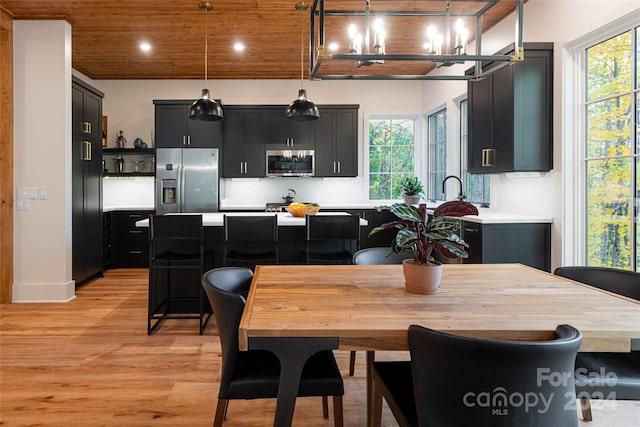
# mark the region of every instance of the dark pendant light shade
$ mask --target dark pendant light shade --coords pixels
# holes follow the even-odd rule
[[[202,89],[202,97],[194,102],[190,107],[189,112],[189,118],[194,120],[215,121],[223,120],[223,110],[221,104],[210,98],[209,89]]]
[[[287,108],[285,114],[286,120],[299,122],[317,120],[319,117],[319,111],[314,103],[307,99],[306,94],[306,90],[300,89],[298,93],[298,98],[291,103]]]
[[[208,42],[207,38],[208,28],[207,12],[213,9],[211,3],[205,2],[199,3],[199,8],[205,12],[205,49],[204,62],[205,66],[204,73],[204,89],[202,89],[202,97],[194,102],[190,107],[189,112],[189,119],[207,121],[218,121],[223,119],[223,110],[221,105],[210,97],[210,91],[206,88],[207,84],[208,68]]]
[[[301,43],[300,56],[301,88],[298,93],[298,98],[293,101],[287,108],[285,112],[285,119],[289,121],[300,122],[310,121],[319,119],[320,116],[319,111],[315,104],[307,98],[306,91],[303,87],[303,66],[304,62],[303,57],[304,48],[303,41],[303,12],[308,9],[308,4],[301,2],[296,4],[295,8],[300,14],[300,39]]]

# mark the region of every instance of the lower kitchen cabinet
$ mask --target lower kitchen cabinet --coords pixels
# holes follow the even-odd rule
[[[104,241],[103,260],[104,270],[108,269],[113,268],[113,253],[115,237],[114,228],[114,221],[112,212],[105,212],[103,215],[103,237]]]
[[[135,226],[136,221],[142,220],[152,213],[150,211],[117,211],[113,213],[113,231],[114,241],[111,249],[114,268],[147,268],[149,261],[149,245],[148,228],[139,228]]]
[[[468,263],[521,263],[545,271],[551,271],[551,223],[517,223],[485,224],[461,221],[461,236],[469,246],[467,250],[469,257],[463,262]]]

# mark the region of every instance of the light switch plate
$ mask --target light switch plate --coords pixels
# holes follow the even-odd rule
[[[29,199],[19,198],[17,201],[16,209],[19,211],[26,211],[30,210],[30,204]]]
[[[37,187],[19,187],[17,190],[17,198],[20,199],[37,199],[38,197],[38,191]]]
[[[45,200],[48,198],[48,191],[47,187],[39,187],[38,190],[38,199]]]

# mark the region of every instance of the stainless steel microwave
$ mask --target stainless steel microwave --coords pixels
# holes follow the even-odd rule
[[[276,177],[299,176],[314,176],[315,172],[315,150],[266,150],[266,176]]]

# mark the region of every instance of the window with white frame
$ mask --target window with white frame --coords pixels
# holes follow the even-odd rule
[[[446,176],[446,163],[447,143],[446,120],[446,109],[442,109],[428,116],[428,154],[429,163],[427,185],[427,197],[431,200],[445,200],[445,196],[442,192],[441,184]]]
[[[480,204],[482,206],[488,207],[490,202],[490,175],[486,174],[470,174],[468,171],[468,99],[460,100],[459,109],[460,107],[460,133],[461,155],[461,162],[462,178],[466,197],[469,202]]]
[[[640,27],[635,27],[585,49],[585,104],[584,109],[585,139],[585,256],[587,265],[611,267],[632,270],[640,270],[640,231],[638,214],[640,189],[640,95]]]
[[[402,189],[401,182],[404,177],[415,175],[414,161],[415,157],[416,119],[412,117],[370,117],[368,125],[369,134],[368,143],[368,152],[369,200],[391,200],[400,199],[402,195]]]

